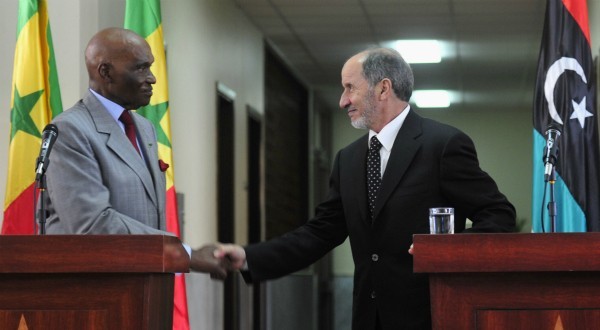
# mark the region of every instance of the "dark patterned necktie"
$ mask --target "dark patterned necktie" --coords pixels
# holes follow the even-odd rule
[[[371,219],[373,216],[373,212],[375,205],[377,193],[381,184],[381,160],[379,151],[382,146],[380,142],[375,135],[371,139],[367,159],[367,180],[368,196],[369,208]]]
[[[136,135],[135,126],[132,118],[128,110],[124,110],[119,118],[119,119],[124,125],[125,129],[125,133],[128,138],[136,150],[139,155],[141,155],[140,152],[137,142]]]

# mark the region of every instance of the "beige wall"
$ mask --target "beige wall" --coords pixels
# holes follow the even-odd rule
[[[593,56],[598,56],[600,48],[600,1],[596,0],[588,0],[588,16],[590,27],[591,40],[591,44],[592,52]]]

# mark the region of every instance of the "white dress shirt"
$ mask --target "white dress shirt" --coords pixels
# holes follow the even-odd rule
[[[381,167],[381,173],[382,179],[393,147],[394,142],[399,131],[410,110],[410,105],[406,105],[408,106],[395,118],[381,129],[381,130],[378,134],[372,130],[369,131],[369,137],[368,141],[370,141],[373,136],[377,136],[378,139],[382,145],[382,148],[380,149]]]

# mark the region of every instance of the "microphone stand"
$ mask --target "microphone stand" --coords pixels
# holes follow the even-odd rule
[[[39,221],[40,229],[39,235],[46,235],[46,203],[45,199],[46,191],[46,179],[45,172],[42,172],[38,183],[39,197],[39,201],[40,205],[38,217]]]
[[[554,186],[556,178],[555,172],[554,168],[552,168],[549,180],[550,188],[549,196],[549,200],[547,205],[548,213],[550,220],[551,229],[550,233],[554,233],[556,229],[556,221],[557,209],[555,201],[555,193]]]

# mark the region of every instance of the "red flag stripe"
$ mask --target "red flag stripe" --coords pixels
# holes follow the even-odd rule
[[[34,204],[33,200],[35,185],[33,182],[30,186],[23,190],[19,196],[4,210],[4,220],[1,234],[36,234],[33,227],[34,217]],[[9,219],[12,221],[5,221]]]
[[[166,219],[167,223],[166,226],[168,231],[174,234],[178,237],[180,237],[180,227],[178,221],[178,208],[176,195],[175,186],[173,186],[167,190],[166,195]]]
[[[589,28],[588,16],[587,3],[585,0],[562,0],[565,7],[578,24],[586,38],[588,43],[591,47],[590,33]]]
[[[189,330],[189,318],[187,304],[187,298],[186,289],[185,278],[184,274],[176,274],[175,278],[174,287],[174,317],[179,318],[177,322],[173,322],[173,330]],[[185,322],[181,321],[185,320]]]

